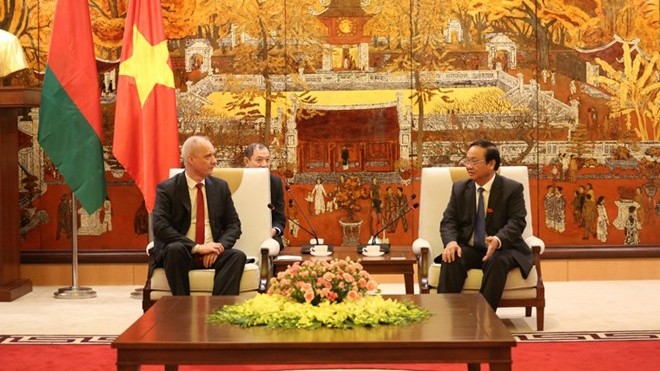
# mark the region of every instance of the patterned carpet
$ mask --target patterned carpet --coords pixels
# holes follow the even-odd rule
[[[609,341],[621,341],[644,340],[660,340],[660,331],[612,331],[610,332],[542,332],[526,334],[513,334],[516,341],[521,343],[536,342],[565,342],[586,341],[590,342]]]
[[[595,342],[618,341],[633,341],[660,340],[660,331],[614,331],[610,332],[541,332],[525,334],[512,334],[518,343],[558,342]],[[0,335],[0,344],[5,345],[15,344],[18,345],[73,345],[77,344],[84,345],[93,345],[110,344],[118,337],[115,335],[98,335],[94,336],[84,335]]]

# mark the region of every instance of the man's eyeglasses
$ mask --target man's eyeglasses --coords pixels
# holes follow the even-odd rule
[[[486,161],[485,159],[479,160],[468,159],[464,159],[461,161],[461,165],[464,166],[469,166],[467,165],[475,166]]]

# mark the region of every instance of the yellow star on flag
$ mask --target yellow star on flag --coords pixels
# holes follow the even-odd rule
[[[133,55],[120,64],[119,75],[130,76],[135,79],[141,106],[144,107],[145,102],[156,84],[160,84],[169,87],[174,88],[174,80],[172,70],[168,63],[169,55],[166,39],[156,45],[151,45],[135,25],[133,31]]]

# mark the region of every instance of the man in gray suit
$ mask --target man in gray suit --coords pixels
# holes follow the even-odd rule
[[[524,278],[528,276],[533,263],[531,251],[521,236],[526,224],[526,211],[522,184],[495,173],[500,165],[500,154],[495,144],[485,140],[479,140],[470,144],[465,161],[465,165],[470,179],[454,182],[449,202],[440,225],[441,238],[445,247],[442,254],[435,258],[435,263],[441,263],[439,293],[456,293],[461,292],[469,269],[482,269],[484,273],[480,291],[493,309],[497,309],[504,289],[508,272],[518,266]],[[481,208],[478,204],[482,197]]]
[[[206,137],[192,136],[185,141],[182,147],[182,159],[186,170],[158,184],[155,206],[153,212],[154,246],[156,266],[163,266],[173,295],[190,295],[188,272],[193,269],[214,268],[216,273],[212,295],[238,295],[242,273],[246,262],[246,256],[242,251],[231,249],[241,234],[241,223],[233,203],[228,185],[224,180],[211,176],[216,163],[214,147]]]

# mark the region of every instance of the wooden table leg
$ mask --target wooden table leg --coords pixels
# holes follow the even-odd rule
[[[121,363],[117,362],[117,371],[139,371],[141,367],[140,366],[139,364],[133,364]]]
[[[511,371],[511,361],[507,362],[499,362],[495,363],[495,362],[489,364],[489,367],[491,371]]]
[[[404,275],[405,289],[406,294],[414,294],[414,273],[405,273]]]

